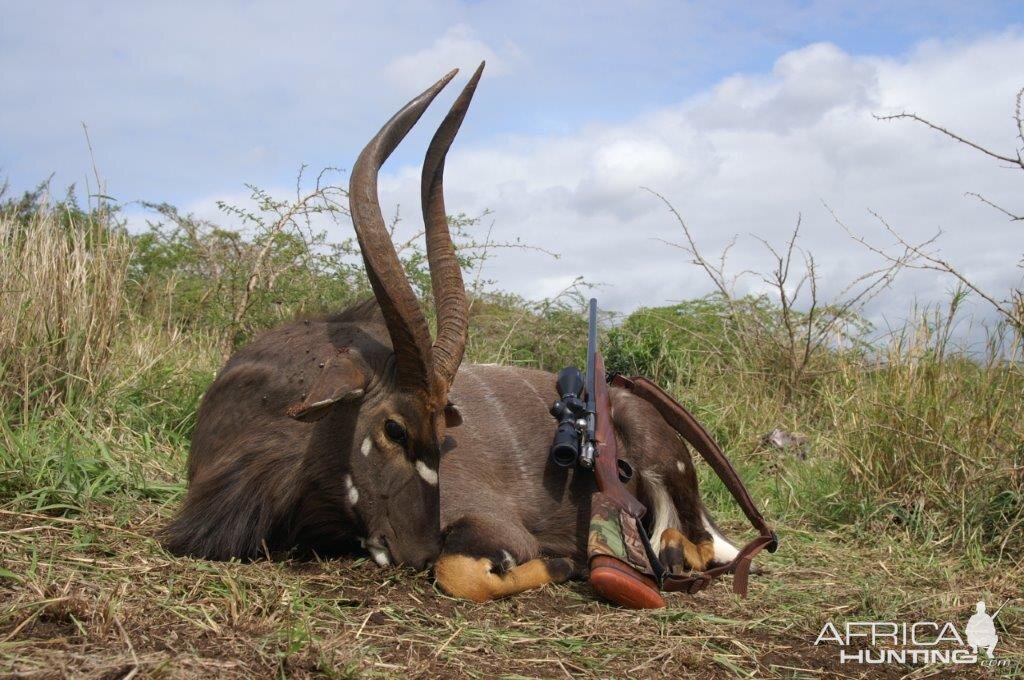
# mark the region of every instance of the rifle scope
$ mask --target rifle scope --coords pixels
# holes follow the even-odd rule
[[[581,420],[585,415],[586,405],[582,399],[584,388],[584,381],[579,369],[570,366],[561,370],[557,378],[557,390],[561,398],[552,405],[550,412],[559,421],[550,451],[551,460],[561,467],[569,467],[575,464],[580,455],[581,437]]]

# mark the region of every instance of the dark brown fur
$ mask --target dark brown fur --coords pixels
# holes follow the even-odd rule
[[[585,560],[590,495],[594,490],[593,474],[573,468],[561,468],[549,460],[548,453],[556,423],[547,410],[557,397],[553,373],[514,367],[467,365],[460,369],[451,396],[463,412],[466,424],[450,433],[454,445],[446,449],[441,465],[441,521],[446,530],[445,550],[491,558],[500,550],[508,550],[517,564],[541,556],[570,556],[581,568]],[[674,515],[668,525],[682,529],[695,544],[711,540],[701,523],[696,475],[685,443],[647,402],[614,387],[611,391],[621,458],[628,460],[638,472],[627,486],[649,507],[650,529],[654,519],[653,487],[646,481],[659,477],[672,497]],[[683,462],[686,473],[680,471],[676,463]]]
[[[389,340],[382,320],[372,300],[333,317],[300,321],[264,333],[230,359],[202,399],[189,464],[189,491],[179,515],[163,532],[164,544],[173,552],[215,559],[248,558],[294,550],[325,555],[351,550],[363,539],[384,537],[394,559],[420,566],[436,558],[439,548],[437,529],[443,530],[443,553],[490,560],[490,568],[500,574],[536,558],[571,558],[578,572],[583,571],[593,475],[552,465],[547,456],[556,423],[547,410],[555,398],[554,375],[538,370],[487,365],[463,365],[449,395],[463,415],[462,426],[420,433],[420,456],[402,456],[374,445],[369,457],[359,451],[365,434],[394,411]],[[661,479],[673,502],[668,526],[680,530],[695,545],[711,540],[702,526],[696,476],[686,445],[649,404],[619,389],[610,390],[621,455],[638,471],[628,486],[650,508],[651,526],[656,505],[651,479]],[[318,422],[304,423],[285,415],[289,407],[304,400],[331,358],[341,352],[355,358],[371,377],[360,402],[335,404]],[[360,502],[351,507],[343,479],[364,459],[379,479],[398,476],[419,490],[402,500],[390,517],[411,517],[390,536],[374,525],[375,515],[388,515],[389,497],[375,497],[388,484],[359,477]],[[414,460],[440,458],[440,528],[431,517],[431,487],[418,477]],[[555,563],[558,578],[568,577],[570,571]]]
[[[377,486],[377,497],[364,499],[364,512],[346,502],[345,474],[353,474],[351,452],[358,449],[359,418],[383,410],[378,423],[405,410],[401,394],[395,394],[389,379],[393,364],[387,332],[376,306],[371,300],[331,317],[299,321],[264,333],[231,357],[202,399],[188,465],[189,490],[179,515],[162,533],[163,542],[171,552],[217,559],[248,558],[291,550],[331,554],[351,548],[373,531],[370,515],[385,515],[391,501],[409,502],[395,514],[406,514],[414,530],[403,560],[421,565],[433,558],[439,537],[436,527],[436,494],[422,487],[406,456],[374,461],[368,477],[382,477],[397,467],[402,495],[388,494],[388,482],[369,478],[363,487]],[[348,353],[364,366],[369,377],[362,401],[336,404],[322,419],[309,424],[288,416],[287,411],[304,400],[332,357]],[[435,466],[440,454],[432,428],[412,446],[417,457]],[[391,541],[404,539],[378,529],[379,537]],[[406,415],[411,423],[421,419],[414,406]]]
[[[563,579],[583,569],[593,475],[552,465],[547,458],[555,424],[547,409],[556,396],[554,375],[524,368],[460,365],[467,340],[468,312],[459,261],[448,228],[442,188],[445,160],[484,69],[480,64],[427,147],[421,189],[428,260],[437,314],[437,338],[435,342],[387,232],[376,194],[378,169],[454,73],[450,73],[403,107],[374,136],[356,160],[350,176],[349,209],[375,299],[334,316],[294,322],[263,334],[232,356],[203,397],[188,464],[189,489],[181,511],[163,533],[164,544],[175,553],[218,559],[243,558],[288,551],[329,555],[362,543],[379,564],[395,561],[421,567],[439,558],[436,571],[440,585],[455,595],[483,601]],[[620,390],[610,391],[621,454],[639,472],[630,489],[648,504],[653,541],[674,569],[706,567],[703,556],[714,554],[697,492],[697,480],[685,445],[650,405]]]

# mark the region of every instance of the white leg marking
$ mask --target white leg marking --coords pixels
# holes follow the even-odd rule
[[[344,478],[344,484],[346,491],[348,501],[351,507],[357,504],[359,497],[359,492],[353,482],[351,475],[346,475]]]
[[[714,556],[714,561],[719,564],[731,562],[739,553],[738,549],[726,538],[714,528],[708,517],[706,511],[701,510],[701,520],[704,527],[711,535],[713,540]]]
[[[365,456],[369,456],[372,446],[372,442],[370,437],[366,437],[363,441],[360,449],[361,453]]]
[[[671,526],[678,526],[678,520],[676,519],[674,506],[671,498],[660,475],[650,470],[646,470],[641,473],[653,505],[654,521],[650,537],[652,546],[656,554],[661,552],[662,544],[662,533]]]
[[[420,476],[429,484],[433,486],[436,486],[438,482],[438,476],[437,472],[429,467],[426,463],[421,460],[418,460],[415,466]]]

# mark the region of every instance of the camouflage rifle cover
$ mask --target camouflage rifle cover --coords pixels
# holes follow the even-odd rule
[[[592,495],[591,518],[588,541],[588,560],[598,555],[603,555],[615,558],[630,565],[635,569],[657,581],[657,577],[648,557],[642,538],[637,527],[637,521],[604,493],[598,491]]]

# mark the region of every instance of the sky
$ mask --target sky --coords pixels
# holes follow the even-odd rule
[[[1024,230],[966,194],[974,191],[1020,212],[1021,174],[909,121],[880,122],[872,115],[914,111],[1012,157],[1020,145],[1013,119],[1014,94],[1024,85],[1024,4],[1013,2],[652,2],[203,2],[7,3],[0,28],[0,176],[21,191],[54,174],[54,186],[83,185],[93,171],[81,124],[87,124],[98,168],[112,194],[136,222],[144,218],[136,201],[167,201],[201,216],[216,217],[216,200],[245,201],[247,182],[284,194],[292,190],[299,166],[348,168],[364,143],[402,103],[455,66],[463,71],[385,166],[380,185],[385,215],[400,206],[409,230],[417,227],[419,164],[428,140],[455,93],[481,58],[489,63],[469,115],[447,161],[447,208],[473,215],[488,210],[493,239],[537,244],[561,253],[558,261],[535,251],[501,251],[483,273],[499,287],[535,300],[556,294],[579,275],[594,283],[603,307],[623,312],[703,295],[712,285],[683,252],[666,243],[682,241],[681,227],[648,188],[665,196],[685,219],[700,247],[713,257],[734,238],[729,271],[768,271],[772,265],[761,239],[781,247],[800,215],[801,246],[814,254],[826,299],[880,260],[835,223],[833,212],[857,235],[886,248],[894,244],[872,210],[910,239],[923,240],[941,229],[940,254],[999,297],[1020,281]],[[899,325],[912,304],[928,305],[948,298],[953,281],[929,272],[906,272],[865,311],[878,326]],[[765,290],[757,276],[745,275],[735,284],[741,293]],[[978,320],[992,319],[986,307],[976,306]]]

